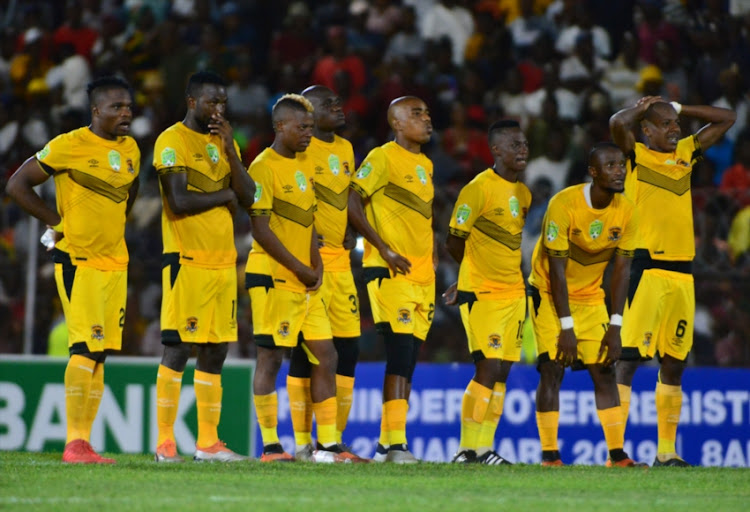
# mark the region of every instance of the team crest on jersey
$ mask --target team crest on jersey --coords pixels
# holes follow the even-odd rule
[[[127,164],[128,171],[130,174],[134,174],[135,172],[133,164],[132,159],[128,158],[126,161],[126,166]]]
[[[596,240],[602,233],[603,227],[603,222],[597,219],[590,224],[589,229],[589,234],[592,240]]]
[[[372,171],[372,164],[369,162],[365,162],[360,168],[358,172],[356,174],[356,178],[361,179],[363,179],[370,175]]]
[[[502,347],[502,338],[499,334],[493,333],[488,336],[488,348],[496,350]]]
[[[690,163],[680,158],[678,158],[676,162],[676,165],[679,165],[685,167],[689,167],[691,166]]]
[[[512,218],[516,218],[519,216],[520,212],[520,204],[518,199],[514,196],[512,196],[509,200],[509,207],[511,214]]]
[[[649,347],[651,345],[652,333],[653,332],[648,331],[644,333],[644,337],[643,344],[645,347]]]
[[[119,172],[121,165],[121,158],[120,153],[115,150],[111,150],[108,154],[108,160],[111,167],[114,171]]]
[[[548,242],[553,242],[558,236],[559,232],[559,228],[554,221],[550,221],[547,227],[546,236]]]
[[[455,218],[458,225],[462,225],[466,223],[471,214],[472,210],[467,204],[461,204],[457,209]]]
[[[343,162],[344,173],[347,177],[351,175],[351,173],[349,167],[349,163],[346,161]]]
[[[220,154],[217,146],[212,143],[208,143],[206,146],[206,151],[208,155],[211,162],[215,164],[219,162],[220,158]]]
[[[160,155],[162,165],[169,167],[176,165],[176,152],[174,148],[166,147],[162,151]]]
[[[426,185],[428,181],[426,169],[420,165],[416,165],[416,173],[422,185]]]
[[[102,326],[97,324],[98,325],[93,325],[91,329],[92,333],[91,334],[91,339],[97,340],[100,341],[104,339],[104,331]]]
[[[329,167],[331,171],[334,176],[338,176],[341,167],[340,162],[338,156],[334,154],[329,154],[328,161]]]
[[[523,207],[522,210],[522,218],[525,220],[527,216],[528,212],[528,208],[527,207]]]
[[[289,329],[290,325],[288,321],[282,321],[277,332],[280,336],[287,337],[290,333]]]
[[[257,182],[255,182],[255,187],[254,202],[258,202],[261,198],[262,196],[263,188],[261,184]]]
[[[37,151],[36,157],[38,160],[42,160],[48,156],[50,152],[50,148],[48,143],[43,149],[38,152]]]
[[[613,227],[608,230],[609,232],[608,240],[611,241],[619,241],[622,235],[622,228],[620,227]]]
[[[198,321],[197,317],[192,316],[187,318],[186,323],[186,331],[191,333],[195,333],[197,330],[198,325]]]
[[[307,182],[305,176],[301,171],[297,170],[295,174],[295,180],[300,191],[305,192],[307,188]]]
[[[402,308],[398,310],[398,321],[406,325],[411,323],[411,314],[409,310],[405,308]]]
[[[580,236],[582,232],[580,229],[576,228],[574,228],[571,232],[571,236]]]

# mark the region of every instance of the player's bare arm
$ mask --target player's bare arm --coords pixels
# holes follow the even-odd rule
[[[709,123],[701,128],[695,135],[701,147],[704,150],[717,143],[731,127],[735,122],[737,114],[733,111],[728,109],[704,105],[682,105],[681,114],[684,115],[694,117]]]
[[[200,213],[215,207],[225,205],[233,200],[236,196],[231,188],[223,189],[215,192],[205,193],[190,191],[187,188],[187,174],[183,172],[177,173],[168,173],[160,175],[160,182],[164,191],[170,208],[173,213],[177,215],[188,215]]]
[[[626,156],[635,148],[636,141],[633,129],[637,123],[642,120],[647,110],[653,103],[664,102],[663,98],[656,96],[648,96],[640,99],[635,106],[624,109],[617,112],[609,119],[610,130],[613,140],[620,148]]]
[[[25,211],[51,227],[56,226],[62,221],[61,217],[54,209],[50,208],[42,198],[34,191],[34,187],[43,183],[49,178],[48,174],[42,170],[41,165],[34,156],[25,161],[9,180],[6,189],[9,196]]]
[[[292,272],[305,286],[310,287],[314,286],[318,280],[318,271],[315,269],[306,265],[298,259],[284,246],[270,227],[270,216],[252,216],[251,220],[253,236],[263,249],[274,259],[283,265]],[[317,246],[317,243],[311,245]]]
[[[621,317],[623,313],[629,284],[629,280],[632,257],[616,254],[614,258],[613,272],[611,279],[611,313]],[[605,366],[609,366],[619,359],[622,351],[621,332],[621,326],[610,324],[602,340],[600,349],[596,360],[600,362]]]
[[[566,271],[568,257],[557,257],[549,256],[550,289],[553,301],[558,318],[570,317],[571,315],[569,304]],[[572,327],[565,329],[561,329],[558,341],[557,353],[554,360],[568,367],[573,364],[577,357],[577,339]]]
[[[237,154],[234,143],[232,125],[219,113],[214,113],[211,117],[208,127],[211,134],[219,135],[222,141],[225,155],[230,166],[231,174],[231,187],[235,194],[239,204],[244,210],[249,210],[254,201],[255,187],[255,183],[250,177]]]
[[[377,249],[381,256],[386,261],[394,275],[399,273],[406,274],[410,273],[411,263],[408,259],[393,251],[381,238],[376,231],[370,224],[367,219],[364,210],[362,197],[355,191],[352,188],[349,192],[348,207],[348,219],[351,225],[369,242]]]

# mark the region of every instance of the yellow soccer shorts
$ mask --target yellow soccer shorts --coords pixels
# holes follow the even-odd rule
[[[280,289],[258,286],[249,288],[253,321],[253,327],[254,337],[257,345],[268,348],[279,347],[293,347],[298,345],[298,337],[301,332],[306,342],[332,339],[331,327],[323,300],[320,295],[320,290],[312,293],[301,293]]]
[[[67,254],[57,251],[56,260],[65,262],[55,264],[55,278],[68,330],[68,345],[71,354],[93,353],[108,350],[120,350],[122,345],[122,332],[125,320],[125,311],[127,296],[127,270],[106,271],[88,267],[76,266],[71,263]]]
[[[351,271],[324,271],[323,283],[318,293],[326,306],[333,337],[352,338],[360,336],[360,315],[357,291]]]
[[[623,349],[622,360],[652,359],[657,352],[660,356],[667,355],[679,360],[685,360],[692,348],[695,310],[694,280],[691,274],[658,269],[645,269],[637,285],[633,297],[626,306],[623,318],[622,337]]]
[[[176,256],[165,262],[162,278],[163,290],[161,317],[162,343],[173,344],[182,342],[197,343],[211,343],[236,342],[238,338],[237,329],[237,275],[235,267],[223,269],[210,269],[181,265]]]
[[[412,334],[416,339],[425,340],[429,331],[433,319],[435,306],[435,284],[422,285],[408,281],[399,276],[395,278],[385,277],[375,277],[367,282],[367,288],[375,324],[389,324],[393,332],[397,334]],[[387,273],[387,269],[383,269]]]
[[[475,362],[485,359],[495,359],[514,362],[520,361],[522,344],[523,324],[526,313],[525,297],[496,300],[477,300],[473,293],[465,295],[460,291],[459,302],[459,308],[463,324],[467,334],[469,350]],[[462,302],[462,296],[467,298]]]
[[[608,328],[609,320],[608,312],[605,304],[582,304],[570,303],[569,305],[574,323],[574,330],[577,340],[578,365],[587,365],[596,364],[602,340]],[[529,308],[535,335],[539,362],[554,360],[557,354],[557,343],[560,331],[560,322],[555,310],[551,295],[547,293],[540,293],[535,304],[533,296],[529,298]]]

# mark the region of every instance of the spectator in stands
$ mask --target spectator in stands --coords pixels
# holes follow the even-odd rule
[[[738,136],[734,150],[734,164],[723,173],[719,189],[724,193],[732,197],[743,205],[750,205],[750,132],[744,131]]]
[[[421,25],[421,35],[428,40],[438,40],[444,37],[448,37],[451,43],[453,63],[457,66],[463,65],[467,41],[474,31],[474,22],[470,11],[461,5],[455,0],[438,0],[432,8],[427,12]]]
[[[632,104],[633,99],[638,95],[636,84],[640,77],[640,71],[646,64],[639,56],[639,42],[633,32],[624,32],[620,47],[620,53],[604,73],[601,83],[602,87],[606,90],[615,109],[620,109]]]

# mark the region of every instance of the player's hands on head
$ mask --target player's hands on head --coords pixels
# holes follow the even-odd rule
[[[620,331],[619,327],[614,326],[610,326],[602,340],[599,352],[597,358],[597,362],[607,366],[614,364],[620,357],[622,350]]]
[[[457,304],[457,282],[452,283],[442,295],[445,301],[445,305],[453,305]]]
[[[387,247],[380,251],[380,254],[389,266],[390,270],[394,275],[399,274],[409,274],[411,269],[411,262],[406,258]]]
[[[557,352],[554,360],[564,366],[570,366],[577,360],[577,339],[573,329],[564,329],[560,331],[557,346]]]

